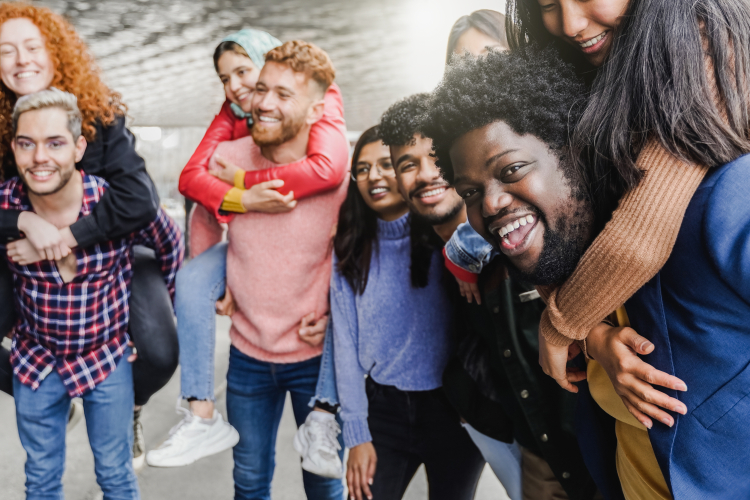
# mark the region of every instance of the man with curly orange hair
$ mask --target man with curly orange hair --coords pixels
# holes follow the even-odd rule
[[[229,243],[227,259],[227,289],[235,299],[236,311],[232,316],[230,364],[227,376],[227,412],[229,421],[240,433],[240,442],[234,448],[235,499],[269,498],[274,465],[275,439],[287,391],[291,396],[295,418],[299,426],[309,417],[333,420],[333,414],[311,411],[307,404],[315,395],[323,345],[314,347],[303,341],[298,333],[302,319],[312,311],[317,311],[315,320],[324,319],[329,307],[328,296],[332,262],[331,245],[340,206],[346,195],[348,184],[343,178],[338,188],[297,201],[294,210],[277,214],[250,212],[237,215],[229,224]],[[317,46],[301,41],[290,41],[268,52],[257,83],[252,105],[253,126],[252,137],[221,144],[217,149],[217,155],[248,170],[272,169],[280,165],[293,166],[305,157],[312,127],[324,114],[324,94],[335,78],[335,71],[327,54]],[[305,490],[310,500],[341,499],[344,490],[340,480],[322,477],[303,470]],[[342,140],[338,146],[343,150],[335,156],[346,162],[348,145]],[[331,455],[335,457],[340,446],[334,434],[329,445]],[[346,166],[341,164],[337,171],[346,172]]]

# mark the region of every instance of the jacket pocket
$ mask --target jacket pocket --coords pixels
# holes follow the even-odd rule
[[[745,399],[750,396],[750,363],[741,372],[712,395],[695,409],[691,414],[707,429],[708,429]]]

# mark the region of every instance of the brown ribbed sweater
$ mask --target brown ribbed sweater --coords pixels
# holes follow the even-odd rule
[[[547,306],[540,319],[540,333],[550,344],[565,346],[577,340],[585,339],[595,326],[624,303],[659,272],[669,257],[679,232],[685,212],[695,192],[710,168],[684,161],[671,154],[656,140],[650,140],[637,158],[636,164],[645,174],[638,186],[623,197],[609,222],[587,250],[573,273],[563,285],[549,292]],[[709,81],[713,83],[711,90],[718,109],[723,109],[715,81],[713,61],[706,56],[706,70]]]

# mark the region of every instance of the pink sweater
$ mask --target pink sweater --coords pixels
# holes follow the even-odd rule
[[[295,209],[285,214],[248,213],[235,216],[229,224],[229,244],[227,260],[227,283],[237,303],[237,311],[232,317],[231,339],[234,346],[246,355],[262,361],[281,363],[300,362],[322,354],[322,346],[314,348],[299,340],[298,331],[302,317],[314,312],[320,317],[329,311],[328,296],[332,263],[332,243],[338,217],[339,208],[346,196],[349,173],[347,168],[343,168],[344,174],[339,188],[299,201]],[[250,137],[219,144],[215,153],[246,170],[258,170],[278,166],[263,157],[259,148]]]

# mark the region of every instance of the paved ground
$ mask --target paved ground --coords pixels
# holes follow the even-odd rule
[[[229,451],[181,468],[169,469],[144,468],[139,475],[143,500],[232,499],[232,457]],[[24,479],[23,466],[25,457],[16,432],[13,400],[0,393],[0,499],[5,500],[22,500]],[[67,465],[64,480],[66,498],[73,500],[99,500],[101,493],[95,481],[92,456],[86,435],[85,422],[68,434]],[[298,500],[304,498],[298,455],[292,449],[292,438],[296,429],[292,415],[287,404],[277,440],[277,466],[273,484],[273,500]],[[144,409],[143,418],[148,448],[156,446],[166,438],[169,429],[176,421],[174,406],[179,390],[179,374],[176,374],[168,386],[158,393]],[[217,380],[223,380],[227,365],[228,353],[228,322],[220,317],[217,330]],[[492,473],[486,468],[476,496],[477,500],[506,500],[504,490]],[[427,500],[425,475],[420,471],[413,481],[404,500]],[[218,401],[220,410],[225,414],[223,391]]]

